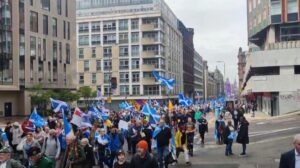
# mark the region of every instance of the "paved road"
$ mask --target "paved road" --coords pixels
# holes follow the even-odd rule
[[[274,168],[278,167],[279,157],[280,159],[280,154],[293,148],[292,144],[293,136],[298,133],[300,133],[300,114],[296,114],[290,116],[278,118],[272,118],[262,119],[256,120],[250,119],[249,135],[250,133],[250,143],[247,148],[248,153],[248,157],[239,157],[238,155],[241,151],[241,145],[237,144],[234,144],[233,150],[236,155],[231,157],[224,156],[225,146],[223,145],[216,145],[215,141],[213,138],[213,126],[211,126],[207,139],[206,145],[202,147],[198,145],[195,146],[195,156],[191,160],[193,165],[198,164],[204,164],[204,166],[201,165],[200,167],[210,167],[215,168],[222,167],[217,164],[219,164],[230,167],[247,168]],[[180,161],[182,164],[183,160],[183,156],[181,156]]]

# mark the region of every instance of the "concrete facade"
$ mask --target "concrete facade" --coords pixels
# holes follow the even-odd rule
[[[164,1],[158,0],[138,1],[132,2],[130,1],[104,4],[90,0],[77,0],[77,34],[78,41],[77,45],[78,49],[77,54],[78,61],[77,63],[78,87],[85,86],[89,86],[94,89],[99,89],[104,96],[112,96],[112,101],[117,101],[129,99],[137,100],[152,98],[158,99],[175,98],[177,94],[183,92],[183,65],[182,36],[177,27],[177,18]],[[157,71],[163,76],[167,78],[172,78],[176,80],[176,84],[173,90],[169,91],[157,82],[152,75],[153,70]],[[110,91],[111,85],[111,78],[117,78],[117,88],[114,92]]]
[[[203,59],[197,51],[195,51],[194,54],[194,83],[195,95],[199,95],[201,97],[197,97],[197,99],[201,99],[204,98],[204,61]]]
[[[247,54],[244,78],[242,88],[242,93],[248,101],[256,101],[258,105],[258,109],[270,115],[275,116],[298,110],[300,109],[299,102],[299,85],[298,87],[300,69],[299,65],[300,55],[300,21],[299,12],[300,14],[299,0],[288,0],[260,1],[260,3],[257,1],[248,0],[248,31],[250,48]],[[266,11],[262,13],[257,11]]]
[[[0,0],[0,9],[6,14],[1,16],[2,24],[0,30],[3,35],[2,47],[4,49],[0,55],[0,116],[21,115],[25,115],[30,114],[31,110],[30,97],[26,89],[41,83],[44,89],[75,89],[76,73],[76,58],[75,56],[76,52],[75,47],[76,40],[75,33],[75,21],[76,13],[75,4],[68,0],[62,0],[54,1],[50,0],[38,1],[27,1],[5,0]]]

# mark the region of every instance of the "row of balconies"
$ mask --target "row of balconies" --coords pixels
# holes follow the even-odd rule
[[[286,42],[271,43],[266,46],[266,50],[271,50],[284,49],[299,48],[300,48],[300,41],[284,41]]]

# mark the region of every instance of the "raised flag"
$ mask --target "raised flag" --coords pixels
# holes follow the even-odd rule
[[[190,105],[191,107],[193,103],[192,99],[186,97],[182,94],[179,94],[179,104],[186,108],[190,107]]]
[[[153,72],[152,70],[152,73],[155,78],[161,85],[165,86],[170,90],[172,90],[174,87],[175,83],[175,79],[167,79],[163,77],[160,76],[158,72],[154,70]]]
[[[67,140],[68,139],[73,139],[75,137],[74,134],[74,133],[70,124],[67,120],[67,119],[63,111],[62,112],[63,116],[64,130],[64,134]]]
[[[46,123],[46,122],[43,117],[40,116],[37,112],[36,108],[35,107],[31,115],[30,116],[29,121],[33,123],[36,127],[43,127]]]
[[[71,123],[79,127],[81,126],[82,118],[83,120],[84,113],[82,112],[81,111],[79,108],[75,108],[75,109],[74,113],[72,117]]]
[[[151,125],[155,125],[159,122],[160,118],[160,117],[157,113],[157,111],[153,108],[152,108],[147,102],[143,107],[142,111],[141,111],[144,115],[149,116],[149,122]]]
[[[169,100],[168,107],[168,108],[170,112],[174,110],[174,107],[171,100]]]
[[[65,111],[69,111],[69,106],[66,102],[58,100],[57,100],[50,98],[51,103],[51,107],[52,107],[54,112]]]

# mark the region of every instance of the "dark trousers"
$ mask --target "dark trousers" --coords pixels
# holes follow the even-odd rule
[[[243,143],[242,146],[243,150],[243,154],[246,154],[246,143]]]
[[[202,132],[198,132],[200,133],[201,143],[202,144],[204,144],[205,140],[205,131],[200,131]]]
[[[194,133],[188,133],[187,136],[187,148],[189,152],[190,155],[193,155],[193,149],[194,137]]]
[[[234,119],[233,122],[234,120],[234,129],[237,130],[238,128],[238,119]]]
[[[168,163],[166,162],[166,158],[169,153],[169,149],[168,149],[169,147],[167,146],[165,147],[158,147],[157,150],[158,160],[159,168],[168,168]]]
[[[116,151],[112,151],[111,154],[111,155],[108,162],[108,166],[109,168],[113,168],[113,165],[116,155],[117,152]]]
[[[132,148],[131,139],[129,136],[127,139],[126,137],[127,143],[128,148],[127,146],[128,149],[128,152],[132,152]]]
[[[233,140],[228,140],[227,145],[226,143],[225,155],[227,156],[233,154],[232,152],[232,148]]]

